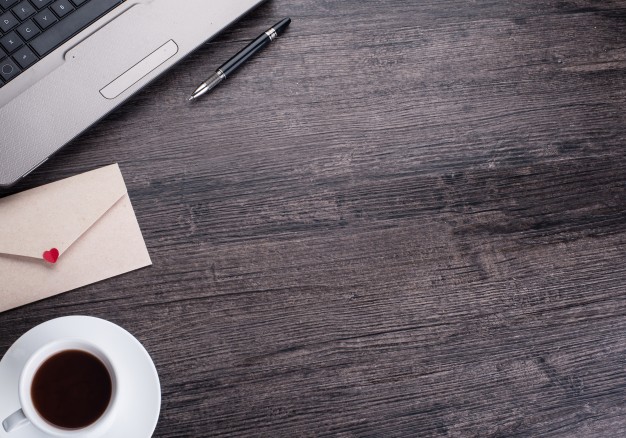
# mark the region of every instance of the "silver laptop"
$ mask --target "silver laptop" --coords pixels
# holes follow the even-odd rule
[[[0,0],[0,186],[11,185],[45,162],[50,156],[185,56],[239,18],[263,0]]]

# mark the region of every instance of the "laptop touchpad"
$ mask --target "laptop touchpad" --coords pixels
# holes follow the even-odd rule
[[[178,52],[178,45],[172,40],[170,40],[140,61],[99,91],[106,99],[113,99],[117,97],[133,85],[145,77],[173,56]]]

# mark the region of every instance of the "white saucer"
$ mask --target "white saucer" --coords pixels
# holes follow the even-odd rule
[[[125,396],[120,400],[121,406],[113,426],[102,438],[150,438],[155,429],[159,416],[161,401],[161,391],[157,371],[147,351],[130,333],[113,323],[97,318],[82,316],[69,316],[48,321],[33,328],[19,338],[8,350],[0,363],[0,422],[20,408],[18,397],[18,382],[23,365],[34,352],[46,343],[61,338],[86,339],[96,344],[119,365],[120,378],[132,386],[124,389]],[[49,436],[30,425],[26,425],[8,434],[0,425],[0,438],[49,438]]]

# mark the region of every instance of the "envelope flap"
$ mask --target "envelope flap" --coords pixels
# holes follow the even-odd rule
[[[43,252],[55,248],[62,254],[127,192],[126,187],[118,165],[115,164],[0,199],[0,253],[37,258],[42,258]]]

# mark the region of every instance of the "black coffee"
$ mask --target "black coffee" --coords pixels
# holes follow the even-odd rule
[[[39,414],[52,425],[66,429],[78,429],[86,427],[93,423],[101,417],[109,405],[112,394],[112,382],[108,371],[103,363],[95,356],[84,351],[76,350],[67,350],[56,354],[47,359],[39,368],[35,374],[31,387],[31,396],[34,405]]]

